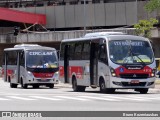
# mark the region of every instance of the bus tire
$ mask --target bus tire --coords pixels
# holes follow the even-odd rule
[[[148,90],[148,88],[143,88],[139,89],[140,94],[147,94]]]
[[[102,93],[106,93],[106,87],[105,83],[103,79],[100,79],[99,84],[101,94]]]
[[[86,86],[78,86],[79,88],[79,92],[85,92]]]
[[[115,89],[113,88],[107,88],[106,91],[106,93],[114,93],[115,91]]]
[[[72,87],[74,92],[84,92],[86,87],[84,86],[78,86],[77,83],[76,78],[74,76],[72,83]]]
[[[46,86],[50,87],[48,88],[54,88],[54,84],[51,84]]]
[[[33,86],[33,88],[39,88],[39,85],[35,84],[31,86]]]
[[[26,83],[25,85],[22,78],[21,80],[21,86],[23,89],[27,89],[28,85]]]
[[[17,84],[11,83],[10,82],[10,87],[13,88],[17,88]]]
[[[8,81],[10,84],[11,80],[10,76],[9,75],[7,83]]]

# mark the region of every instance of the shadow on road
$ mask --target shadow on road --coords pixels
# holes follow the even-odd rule
[[[83,92],[75,92],[76,93],[86,93],[90,94],[91,93],[104,94],[141,94],[139,92],[131,91],[116,91],[113,93],[102,93],[99,91],[87,91]],[[156,93],[146,93],[149,94],[158,94]],[[68,92],[73,92],[75,91],[65,91]]]
[[[50,88],[42,86],[42,87],[37,88],[29,87],[25,89],[59,89],[61,88]],[[20,87],[18,87],[16,88],[14,89],[23,89],[25,88]],[[12,87],[12,89],[13,89],[13,88]]]

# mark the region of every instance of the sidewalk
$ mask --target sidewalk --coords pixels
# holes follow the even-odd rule
[[[156,79],[155,84],[155,89],[160,89],[160,79]]]

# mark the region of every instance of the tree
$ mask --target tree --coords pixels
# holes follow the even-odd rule
[[[160,0],[151,0],[145,5],[145,9],[149,12],[154,12],[152,11],[156,10],[160,11]]]
[[[137,28],[136,29],[135,31],[136,35],[140,35],[148,38],[151,37],[151,30],[153,27],[153,25],[158,23],[158,19],[157,21],[155,18],[151,18],[148,20],[139,20],[139,22],[133,26],[135,27],[133,28]]]

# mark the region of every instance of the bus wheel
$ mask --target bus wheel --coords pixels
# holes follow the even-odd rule
[[[148,88],[142,88],[138,90],[140,91],[139,92],[142,94],[147,94],[148,90]]]
[[[33,86],[33,88],[39,88],[39,85],[35,84],[31,86]]]
[[[28,85],[23,83],[23,79],[21,79],[21,87],[25,89],[27,89],[27,87]]]
[[[79,92],[84,92],[86,87],[84,86],[78,86],[79,88]]]
[[[17,88],[17,84],[11,83],[10,82],[10,87],[13,88]]]
[[[106,93],[106,88],[105,83],[103,79],[101,79],[99,84],[100,88],[100,92],[102,93]]]
[[[48,88],[54,88],[54,84],[51,84],[46,86],[50,87]]]
[[[107,88],[106,91],[106,93],[114,93],[115,91],[115,89],[113,88]]]
[[[78,87],[77,82],[75,78],[73,78],[72,87],[74,92],[84,92],[86,87],[84,86],[79,86]]]
[[[11,82],[10,75],[8,78],[8,82]]]
[[[75,78],[73,78],[72,85],[73,91],[77,92],[78,90],[77,82]]]

